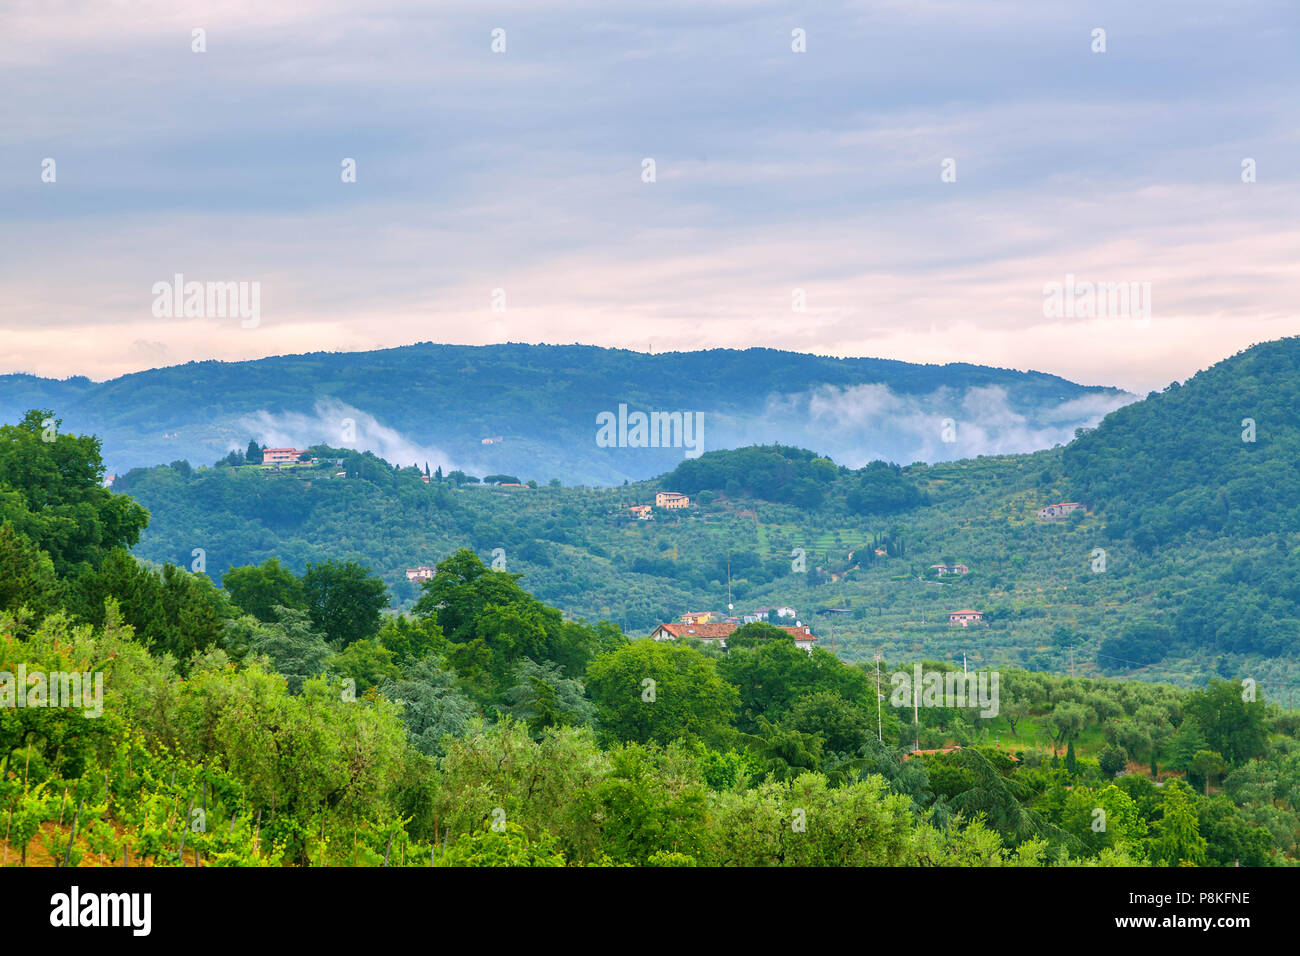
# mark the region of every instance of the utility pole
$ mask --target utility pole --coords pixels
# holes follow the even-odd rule
[[[880,677],[880,665],[881,655],[878,651],[874,656],[876,664],[876,688],[878,719],[878,741],[883,743],[881,708]]]
[[[728,602],[728,607],[730,611],[732,604],[731,582],[730,567],[730,553],[728,550],[727,559],[727,580]]]
[[[919,750],[919,682],[915,678],[915,671],[914,669],[913,680],[914,722],[915,745],[914,750]]]
[[[1074,662],[1074,650],[1072,645],[1070,651],[1070,671],[1072,679],[1075,675]]]

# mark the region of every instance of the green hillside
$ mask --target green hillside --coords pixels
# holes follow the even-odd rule
[[[788,604],[845,660],[864,660],[882,651],[1095,675],[1120,674],[1192,684],[1207,676],[1248,677],[1284,696],[1300,681],[1296,652],[1300,625],[1300,568],[1294,551],[1300,516],[1277,500],[1237,493],[1238,481],[1262,482],[1283,499],[1295,469],[1284,450],[1297,443],[1296,427],[1260,396],[1286,403],[1300,380],[1292,373],[1300,341],[1289,339],[1257,347],[1165,392],[1116,412],[1069,446],[1035,453],[897,468],[879,463],[851,471],[809,452],[777,446],[707,454],[656,480],[603,490],[568,487],[505,488],[423,481],[417,469],[395,470],[363,455],[345,480],[328,468],[276,473],[255,469],[164,467],[130,473],[118,483],[154,514],[137,553],[152,560],[189,563],[192,548],[205,549],[210,573],[276,556],[295,570],[332,554],[358,560],[383,575],[400,607],[418,596],[403,571],[434,563],[466,545],[490,561],[495,550],[537,595],[575,616],[613,621],[634,635],[690,610],[725,610],[729,593],[736,610]],[[1150,540],[1142,537],[1153,499],[1174,503],[1171,514],[1203,495],[1229,502],[1215,529],[1195,524]],[[694,494],[694,507],[638,522],[625,507],[653,502],[658,489]],[[1218,407],[1234,427],[1256,406],[1261,431],[1254,447],[1205,425]],[[1089,509],[1058,522],[1037,519],[1040,506],[1081,499]],[[986,627],[954,628],[948,612],[966,608],[984,611]],[[931,564],[965,564],[969,574],[937,576]],[[1138,477],[1107,479],[1124,459]],[[1171,426],[1185,406],[1192,425],[1180,431]]]
[[[189,549],[190,567],[149,567],[128,553],[150,518],[129,496],[107,491],[95,438],[47,431],[40,410],[0,429],[0,812],[6,815],[0,866],[1247,866],[1294,865],[1300,848],[1300,715],[1264,689],[1219,680],[1191,690],[1163,684],[964,666],[904,653],[854,665],[759,621],[730,634],[726,650],[699,640],[632,640],[607,622],[576,621],[532,595],[515,575],[462,548],[442,559],[407,614],[388,616],[386,584],[340,551],[293,571],[275,560],[230,570],[215,587],[202,545]],[[183,465],[136,476],[209,505],[231,490],[279,534],[324,518],[317,497],[343,512],[334,532],[358,525],[347,509],[401,505],[411,526],[515,514],[529,531],[549,507],[560,529],[577,515],[596,527],[609,500],[562,489],[452,490],[362,455],[275,475],[230,465],[188,473]],[[840,513],[867,522],[883,508],[900,520],[955,501],[953,487],[980,488],[986,505],[1009,500],[1005,462],[918,476],[883,465],[848,473],[792,448],[738,453],[756,487],[780,473],[819,484],[822,512],[766,504],[753,516],[716,497],[703,515],[609,530],[700,547],[750,521],[757,537],[790,526],[827,533],[810,515]],[[865,570],[890,576],[912,559],[909,539],[892,532],[871,542],[885,554]],[[742,481],[722,455],[694,474],[703,483]],[[579,564],[600,545],[585,540],[554,549]],[[1009,515],[996,519],[1034,538],[1040,527]],[[708,564],[677,559],[692,574],[714,574]],[[1052,526],[1059,545],[1084,527]],[[659,576],[645,569],[625,572],[645,584]]]

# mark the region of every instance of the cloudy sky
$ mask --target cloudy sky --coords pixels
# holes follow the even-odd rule
[[[654,351],[760,345],[821,353],[1032,368],[1142,392],[1188,374],[1253,343],[1299,332],[1300,9],[1292,2],[1106,2],[886,0],[860,3],[633,0],[432,3],[0,1],[0,370],[101,378],[162,364],[317,350],[369,349],[416,342],[579,342]],[[261,319],[155,317],[153,285],[181,273],[187,281],[259,282]],[[1044,316],[1044,286],[1070,275],[1083,281],[1150,283],[1151,318]],[[343,160],[356,160],[356,182],[342,182]],[[1256,182],[1242,182],[1244,161],[1253,160]]]

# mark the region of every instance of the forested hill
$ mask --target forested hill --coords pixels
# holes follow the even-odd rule
[[[1187,382],[1112,414],[1102,425],[1063,448],[926,465],[871,462],[854,469],[808,450],[778,444],[704,453],[652,480],[600,491],[558,483],[529,488],[499,484],[525,476],[501,475],[482,485],[460,473],[431,474],[348,452],[340,469],[322,448],[320,464],[276,471],[253,466],[191,467],[183,463],[130,472],[116,483],[153,513],[136,553],[152,561],[190,563],[193,549],[203,548],[211,575],[276,557],[296,571],[334,555],[370,566],[389,585],[396,606],[409,606],[419,592],[404,573],[470,546],[487,561],[497,553],[540,597],[574,615],[609,619],[636,635],[688,611],[791,605],[842,657],[868,660],[877,649],[1051,670],[1138,676],[1192,683],[1209,675],[1248,675],[1277,694],[1300,691],[1300,516],[1286,496],[1295,482],[1296,429],[1280,411],[1296,400],[1295,339],[1254,348]],[[628,506],[654,504],[659,490],[689,494],[690,508],[653,510],[654,520],[640,520]],[[985,627],[953,632],[947,614],[965,608],[983,611]],[[1039,520],[1040,507],[1074,499],[1088,506],[1060,521]],[[1237,427],[1245,416],[1257,420],[1256,443],[1245,442],[1216,419]],[[1168,512],[1161,535],[1144,535],[1152,509]],[[968,573],[939,575],[932,566],[961,564]],[[1244,480],[1260,490],[1241,494]]]
[[[1259,344],[1142,401],[1117,411],[1065,449],[1064,462],[1074,496],[1094,507],[1105,510],[1110,531],[1145,550],[1171,542],[1188,532],[1260,535],[1300,532],[1300,421],[1300,336]]]
[[[354,562],[329,557],[296,574],[276,560],[226,573],[218,589],[194,549],[190,568],[145,566],[128,553],[150,517],[131,497],[104,489],[96,438],[46,430],[47,410],[34,410],[15,425],[0,425],[0,752],[0,866],[549,866],[1293,866],[1300,855],[1300,717],[1265,686],[1248,696],[1235,679],[1191,691],[1155,684],[1046,675],[908,657],[851,665],[764,622],[730,633],[726,650],[695,640],[631,640],[608,622],[576,622],[528,592],[515,574],[460,548],[438,563],[410,614],[388,616],[386,584]],[[234,467],[154,469],[146,476],[218,492],[223,479],[264,500],[398,501],[408,527],[452,508],[456,493],[380,463],[343,457],[343,481]],[[785,448],[748,457],[755,466],[825,485],[823,501],[910,507],[896,492],[914,476],[876,467],[854,475]],[[530,495],[555,517],[572,490],[514,488],[473,495]],[[717,459],[695,477],[705,483],[740,481]],[[912,546],[892,537],[880,551],[898,561]]]
[[[1081,386],[1052,375],[962,364],[923,365],[869,358],[841,359],[764,349],[651,354],[586,346],[499,345],[479,347],[424,344],[364,353],[313,353],[234,363],[202,362],[140,372],[98,384],[82,377],[58,381],[23,375],[0,376],[0,421],[18,421],[29,408],[51,408],[67,429],[99,436],[109,474],[177,460],[211,462],[255,439],[265,445],[303,448],[322,443],[368,451],[400,465],[429,463],[479,474],[506,473],[569,484],[616,484],[667,472],[689,455],[682,448],[604,447],[597,442],[597,415],[627,406],[630,411],[697,412],[703,416],[702,451],[776,442],[812,448],[854,468],[876,458],[898,462],[947,460],[1052,447],[1134,397],[1116,389]]]

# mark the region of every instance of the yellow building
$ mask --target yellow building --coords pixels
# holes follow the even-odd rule
[[[691,502],[689,496],[683,494],[672,492],[661,492],[656,494],[655,506],[670,509],[686,508],[690,506]]]

